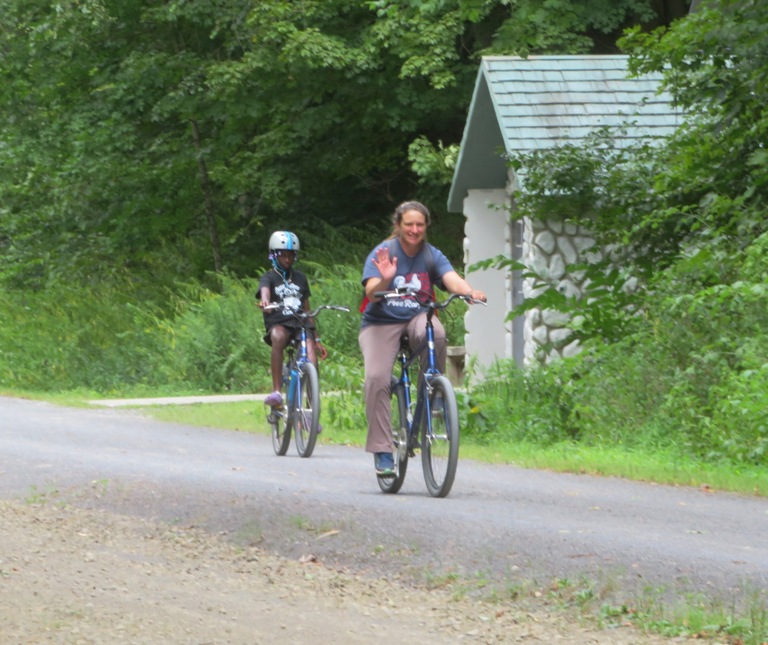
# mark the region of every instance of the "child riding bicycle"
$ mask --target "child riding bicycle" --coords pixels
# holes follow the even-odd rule
[[[263,340],[271,347],[271,363],[272,391],[264,400],[265,404],[274,407],[280,407],[284,403],[281,389],[284,350],[298,329],[300,324],[290,311],[299,307],[305,311],[310,311],[309,300],[311,294],[308,279],[304,273],[294,268],[300,248],[299,238],[293,233],[288,231],[276,231],[270,237],[268,247],[272,268],[261,276],[257,296],[258,306],[262,308],[266,333]],[[313,340],[306,345],[310,360],[317,367],[318,356],[321,360],[327,357],[327,350],[322,344],[317,333],[315,322],[311,320],[308,328]],[[279,304],[278,308],[264,309],[271,304]]]

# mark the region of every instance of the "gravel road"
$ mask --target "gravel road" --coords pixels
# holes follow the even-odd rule
[[[611,479],[566,475],[462,461],[451,497],[440,501],[427,496],[419,466],[414,464],[401,494],[387,497],[379,492],[368,456],[361,449],[320,444],[310,460],[274,456],[268,437],[156,422],[136,411],[71,409],[34,401],[0,397],[0,498],[4,500],[0,560],[0,634],[7,643],[308,643],[327,638],[336,643],[367,643],[375,637],[425,643],[471,642],[658,643],[670,641],[639,633],[628,624],[608,631],[563,610],[554,580],[589,589],[601,603],[629,603],[646,589],[671,603],[693,592],[732,602],[768,587],[768,501],[702,489],[656,486]],[[487,602],[493,590],[499,601]]]

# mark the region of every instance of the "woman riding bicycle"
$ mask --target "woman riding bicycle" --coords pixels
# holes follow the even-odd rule
[[[283,400],[281,391],[283,358],[284,351],[300,324],[290,311],[299,308],[309,312],[310,287],[306,275],[293,267],[300,247],[299,239],[294,233],[286,231],[276,231],[270,237],[268,247],[272,268],[260,278],[259,284],[258,303],[262,309],[273,302],[286,307],[269,310],[264,309],[264,321],[266,332],[264,340],[271,348],[271,371],[273,390],[265,399],[264,404],[274,407],[282,406]],[[313,320],[310,325],[313,342],[308,343],[307,349],[310,360],[317,368],[317,358],[327,358],[327,351],[320,341]]]
[[[377,475],[387,477],[394,473],[393,442],[391,434],[390,383],[392,371],[402,336],[407,335],[412,348],[421,347],[425,340],[425,309],[416,298],[385,300],[374,296],[376,292],[411,286],[429,294],[437,283],[450,292],[468,296],[486,302],[486,295],[481,291],[474,290],[454,269],[444,254],[426,241],[426,232],[430,222],[429,210],[420,202],[408,201],[399,205],[392,216],[393,232],[389,239],[378,245],[367,257],[362,277],[367,303],[363,312],[359,341],[364,360],[365,370],[364,396],[368,427],[366,451],[374,454],[374,463]],[[445,330],[438,319],[433,318],[438,368],[444,371],[447,349]]]

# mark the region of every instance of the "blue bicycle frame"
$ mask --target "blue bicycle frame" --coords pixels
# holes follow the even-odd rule
[[[435,497],[445,497],[452,487],[458,462],[459,430],[458,410],[455,392],[449,379],[440,372],[437,365],[433,317],[437,311],[445,308],[457,298],[469,302],[477,302],[469,297],[454,294],[442,302],[434,302],[431,295],[407,288],[393,291],[379,292],[373,295],[385,298],[403,298],[416,297],[426,308],[426,318],[425,345],[412,351],[407,339],[402,339],[396,363],[400,365],[400,376],[392,376],[391,387],[392,411],[391,424],[395,462],[394,475],[377,476],[380,489],[386,493],[397,493],[404,482],[409,458],[414,456],[416,448],[421,447],[424,476],[430,494]],[[418,360],[421,368],[421,357],[426,348],[425,368],[419,372],[415,409],[411,393],[410,367]]]
[[[338,306],[324,305],[311,312],[301,310],[291,311],[292,315],[301,323],[297,331],[292,336],[285,350],[285,361],[283,367],[283,384],[286,390],[285,409],[271,408],[267,416],[267,420],[272,429],[273,448],[278,457],[286,454],[290,441],[291,432],[294,431],[297,450],[301,457],[310,457],[314,449],[320,427],[319,421],[320,411],[319,380],[317,370],[309,357],[308,348],[309,336],[306,325],[323,309],[329,309],[348,312],[348,308]]]
[[[430,436],[432,435],[431,412],[429,394],[432,380],[441,374],[437,367],[433,324],[432,319],[435,309],[430,307],[427,312],[426,339],[422,346],[413,351],[407,343],[407,337],[403,338],[398,358],[401,370],[399,382],[403,384],[407,412],[407,428],[410,456],[414,456],[415,449],[418,445],[418,430],[421,426],[422,413],[426,412],[426,425],[425,432]],[[425,370],[421,372],[416,395],[416,405],[414,409],[411,390],[410,367],[416,362],[420,362],[420,357],[426,347],[427,353],[427,364]]]

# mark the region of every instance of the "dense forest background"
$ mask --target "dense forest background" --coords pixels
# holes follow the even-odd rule
[[[63,2],[9,0],[2,15],[2,225],[2,277],[10,285],[39,286],[123,270],[140,271],[154,263],[175,262],[179,273],[199,280],[208,270],[248,274],[264,263],[262,250],[272,229],[288,227],[320,246],[326,227],[384,231],[395,204],[415,195],[431,206],[442,226],[435,227],[457,253],[462,222],[445,214],[446,191],[451,177],[451,155],[460,141],[481,54],[506,53],[614,51],[622,28],[639,23],[650,25],[686,14],[685,2],[652,3],[647,0],[522,2],[464,0],[409,2],[330,0],[305,1],[199,0],[159,2],[148,0],[71,0]]]
[[[583,302],[569,302],[549,290],[539,303],[573,313],[585,349],[578,358],[527,373],[501,363],[482,385],[468,392],[464,428],[479,441],[504,440],[605,442],[680,450],[701,459],[768,462],[768,345],[766,337],[766,241],[768,45],[762,33],[768,8],[758,0],[701,0],[693,13],[679,0],[370,0],[59,0],[6,0],[0,20],[0,386],[16,390],[115,393],[264,390],[269,382],[260,315],[254,306],[255,280],[267,265],[266,242],[273,229],[293,229],[302,241],[301,265],[313,281],[313,303],[357,305],[362,258],[389,228],[389,214],[398,202],[413,198],[426,202],[435,213],[430,238],[461,266],[462,217],[444,208],[480,57],[486,54],[599,53],[628,52],[635,71],[657,70],[690,119],[673,140],[658,148],[616,149],[610,132],[599,133],[590,145],[510,161],[527,166],[527,194],[518,196],[521,214],[587,219],[602,242],[623,249],[621,267],[591,266],[594,290]],[[361,382],[356,315],[321,321],[333,357],[321,369],[327,388]],[[355,391],[327,411],[340,423],[364,425]],[[461,334],[461,315],[447,321],[453,335]],[[622,289],[630,275],[638,288]]]

